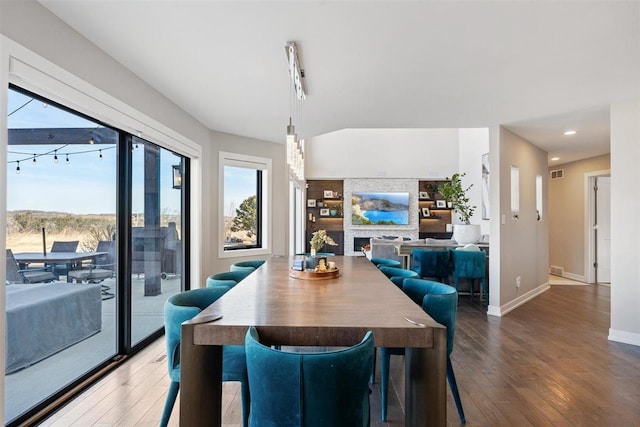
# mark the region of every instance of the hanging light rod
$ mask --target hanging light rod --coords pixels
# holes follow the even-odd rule
[[[303,80],[304,76],[304,71],[301,67],[298,56],[298,50],[295,42],[289,40],[286,44],[285,49],[287,56],[289,67],[289,72],[290,76],[293,81],[297,98],[303,101],[306,97]]]

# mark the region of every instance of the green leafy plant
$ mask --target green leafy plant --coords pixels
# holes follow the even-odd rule
[[[466,174],[454,173],[452,177],[442,184],[438,185],[438,192],[444,197],[447,202],[450,202],[454,212],[458,214],[459,219],[465,224],[470,224],[470,220],[477,206],[469,204],[469,198],[466,194],[473,185],[472,184],[465,188],[462,186],[462,179]]]
[[[331,237],[326,234],[326,230],[318,230],[313,233],[311,238],[310,243],[311,248],[317,251],[321,250],[325,244],[332,246],[336,246],[337,244]]]

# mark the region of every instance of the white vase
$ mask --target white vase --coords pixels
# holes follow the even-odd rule
[[[481,236],[481,228],[479,224],[454,224],[453,227],[453,238],[458,244],[463,245],[480,242]]]

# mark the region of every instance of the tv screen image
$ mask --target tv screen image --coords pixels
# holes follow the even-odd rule
[[[409,225],[409,192],[354,192],[352,195],[352,225]]]

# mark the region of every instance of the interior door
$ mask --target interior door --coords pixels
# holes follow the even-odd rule
[[[610,283],[610,276],[611,272],[610,259],[611,255],[610,248],[610,188],[610,176],[597,177],[596,217],[596,261],[597,265],[596,272],[596,283]]]

